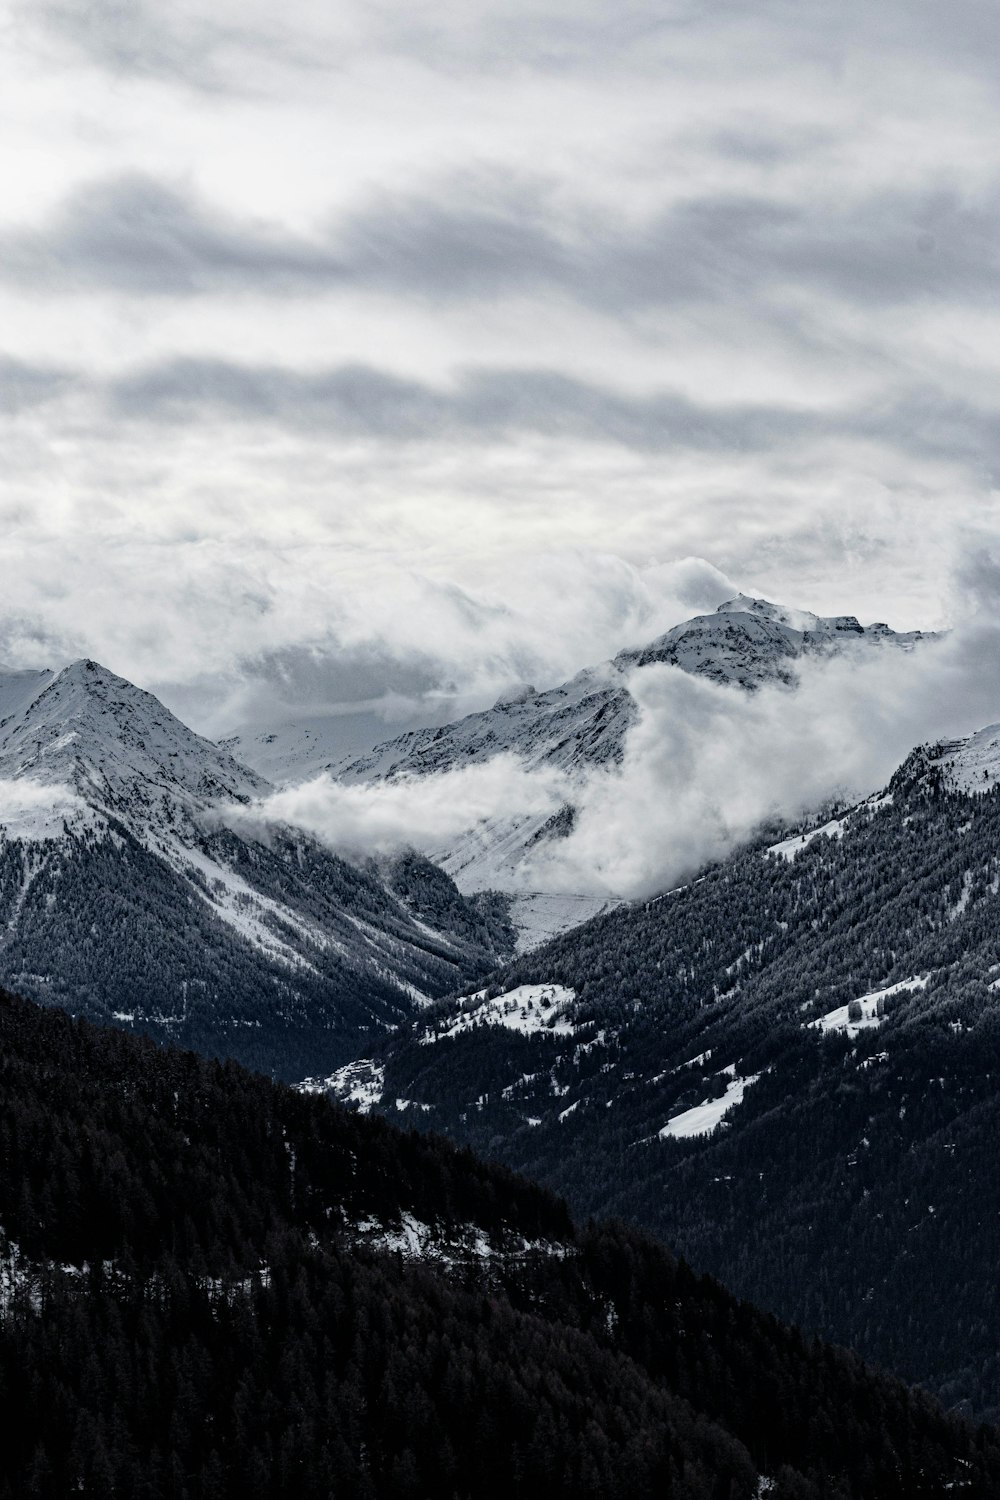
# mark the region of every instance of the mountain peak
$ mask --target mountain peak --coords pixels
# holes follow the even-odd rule
[[[38,691],[0,724],[0,775],[70,786],[91,803],[117,806],[140,792],[144,802],[164,794],[190,805],[229,800],[245,801],[269,789],[267,781],[188,728],[154,696],[90,658],[80,658],[53,676],[39,674]]]
[[[772,618],[779,616],[785,612],[781,606],[776,605],[770,601],[740,592],[732,598],[721,603],[717,608],[716,613],[728,613],[741,612],[762,614]]]
[[[741,593],[718,606],[717,614],[737,613],[746,614],[778,623],[804,636],[843,633],[862,634],[864,629],[856,617],[851,615],[820,617],[813,612],[774,603],[768,600]],[[879,630],[890,633],[887,626],[880,626]]]

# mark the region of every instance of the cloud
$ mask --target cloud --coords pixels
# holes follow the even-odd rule
[[[43,405],[64,393],[78,380],[74,372],[49,365],[32,363],[0,355],[0,409],[11,415]]]
[[[164,422],[209,422],[222,417],[247,422],[267,421],[297,429],[440,443],[461,436],[500,437],[509,432],[567,436],[656,451],[688,447],[717,450],[738,449],[809,437],[847,425],[849,420],[763,406],[704,406],[675,393],[630,396],[553,371],[533,369],[468,369],[447,387],[401,378],[368,366],[354,365],[306,373],[279,367],[239,365],[225,360],[180,359],[126,373],[112,382],[109,393],[115,415]]]
[[[11,504],[0,508],[0,563],[6,582],[0,625],[0,661],[42,667],[88,655],[155,692],[201,731],[217,737],[251,725],[265,730],[301,716],[370,713],[372,738],[384,737],[386,723],[439,721],[487,706],[511,683],[527,680],[548,687],[629,645],[643,644],[699,608],[711,608],[737,591],[737,585],[707,561],[678,557],[644,568],[606,551],[510,547],[500,560],[490,553],[463,587],[443,568],[422,572],[406,554],[405,535],[386,547],[375,574],[364,542],[377,523],[389,537],[402,526],[395,513],[352,505],[358,531],[345,533],[336,507],[324,528],[286,503],[274,507],[264,530],[252,509],[180,508],[135,526],[135,502],[126,485],[121,496],[39,506]]]
[[[41,40],[60,55],[90,65],[120,81],[165,84],[206,94],[245,98],[273,92],[287,77],[336,66],[346,42],[359,34],[359,18],[348,18],[346,4],[341,15],[322,14],[327,7],[312,7],[297,0],[296,26],[289,25],[289,16],[257,0],[217,0],[209,9],[195,0],[176,0],[167,8],[145,0],[19,0],[14,6],[14,18],[26,36]]]
[[[44,0],[16,5],[0,70],[6,120],[0,243],[0,314],[8,363],[1,370],[0,552],[6,591],[0,635],[24,661],[86,653],[192,701],[218,731],[226,704],[260,719],[272,690],[279,705],[478,701],[513,675],[545,679],[603,655],[651,623],[637,586],[593,583],[611,553],[638,570],[659,558],[703,553],[743,585],[808,606],[938,624],[956,529],[978,515],[996,524],[998,324],[992,301],[1000,239],[997,85],[991,71],[1000,18],[980,3],[713,4],[660,0],[435,0],[412,7],[188,0]]]
[[[0,778],[0,827],[5,838],[31,840],[60,836],[65,821],[91,816],[83,800],[68,786],[40,782],[29,778],[17,777],[13,778]]]
[[[995,614],[972,617],[948,639],[905,655],[890,649],[803,664],[798,687],[768,686],[750,695],[658,665],[638,671],[630,684],[642,711],[619,772],[590,778],[578,796],[579,817],[571,835],[529,866],[524,880],[563,889],[608,891],[631,897],[651,896],[690,876],[709,861],[725,856],[772,818],[798,819],[834,799],[853,801],[882,788],[915,745],[970,733],[1000,718],[1000,620]]]
[[[44,30],[113,75],[180,80],[204,87],[218,81],[212,55],[233,33],[188,9],[187,15],[179,3],[167,10],[140,0],[90,0],[85,6],[70,0],[51,0],[47,3],[21,7],[21,21]]]
[[[386,853],[408,846],[431,854],[460,834],[495,821],[553,815],[564,802],[567,780],[558,771],[526,771],[516,757],[501,754],[486,762],[411,781],[345,785],[325,776],[279,792],[252,808],[225,812],[224,817],[239,830],[286,824],[303,827],[334,848],[351,853]]]
[[[501,296],[561,297],[616,318],[650,309],[708,305],[756,309],[761,319],[800,324],[800,338],[810,337],[807,308],[792,316],[793,290],[859,305],[892,307],[944,298],[974,304],[990,301],[1000,266],[1000,196],[996,184],[974,198],[940,182],[893,188],[857,184],[851,196],[834,204],[820,186],[796,197],[740,191],[688,193],[625,220],[585,195],[569,197],[563,186],[528,174],[481,170],[425,182],[418,192],[383,191],[341,211],[311,237],[221,209],[186,187],[133,171],[77,185],[45,222],[0,236],[0,276],[17,284],[39,285],[60,291],[104,287],[129,295],[188,296],[223,290],[282,296],[367,291],[451,303]]]
[[[540,368],[466,368],[445,384],[403,377],[370,365],[350,364],[309,371],[216,359],[181,357],[135,367],[104,379],[73,370],[0,357],[0,392],[9,415],[30,410],[73,392],[90,412],[103,414],[105,421],[208,428],[227,422],[258,430],[262,424],[308,438],[366,438],[401,444],[487,443],[527,437],[606,445],[648,454],[790,452],[838,441],[879,445],[945,462],[962,461],[990,475],[1000,462],[1000,436],[987,393],[978,401],[927,385],[902,388],[884,398],[819,411],[779,403],[701,402],[669,389],[642,395]]]
[[[46,223],[35,229],[9,230],[0,237],[1,276],[17,284],[39,286],[62,293],[107,287],[126,294],[187,296],[223,287],[284,293],[308,291],[343,280],[344,272],[329,248],[257,223],[244,222],[208,207],[180,189],[135,171],[77,186]]]
[[[966,619],[949,637],[906,652],[887,646],[803,661],[797,687],[773,683],[751,694],[658,664],[636,670],[629,685],[641,711],[620,768],[575,776],[546,770],[530,771],[509,755],[469,767],[411,780],[344,786],[324,777],[270,799],[256,816],[299,824],[340,849],[383,852],[411,844],[434,856],[486,826],[542,817],[571,802],[578,814],[568,837],[530,847],[512,881],[521,888],[646,898],[669,888],[729,853],[771,819],[798,819],[835,800],[850,803],[884,787],[915,744],[968,734],[1000,718],[1000,571],[994,558],[980,558],[976,574],[981,589]]]
[[[991,472],[1000,461],[1000,439],[994,412],[987,398],[979,403],[929,386],[902,388],[883,399],[816,411],[790,405],[695,401],[675,391],[637,395],[549,370],[480,368],[463,371],[446,386],[400,377],[367,365],[352,365],[305,373],[281,367],[241,365],[225,360],[178,359],[129,371],[111,381],[103,393],[114,417],[168,424],[209,424],[221,420],[250,424],[265,422],[306,433],[373,437],[393,442],[438,444],[462,440],[487,441],[527,434],[605,444],[648,453],[786,451],[837,440],[884,445],[945,461],[960,459]]]

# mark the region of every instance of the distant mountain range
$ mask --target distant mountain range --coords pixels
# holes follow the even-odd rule
[[[377,860],[343,859],[300,830],[254,822],[253,808],[275,788],[261,771],[193,732],[152,696],[93,661],[77,661],[60,672],[0,671],[0,979],[25,994],[238,1059],[284,1077],[321,1076],[355,1056],[358,1036],[403,1022],[430,1000],[484,979],[501,961],[593,915],[608,903],[592,895],[521,891],[516,869],[526,849],[559,837],[572,825],[572,805],[550,817],[487,820],[423,858],[411,852]],[[628,686],[635,671],[662,662],[751,691],[768,680],[792,681],[797,662],[816,652],[912,649],[925,638],[839,617],[827,619],[739,596],[711,615],[697,618],[548,692],[514,691],[492,709],[439,729],[411,732],[361,758],[332,764],[343,781],[402,780],[474,764],[506,750],[528,767],[555,766],[574,774],[617,765],[638,709]],[[290,750],[284,775],[295,780],[304,765]]]
[[[539,892],[531,923],[491,890],[530,840],[560,837],[572,806],[540,825],[482,826],[440,853],[444,867],[409,851],[381,860],[340,858],[305,832],[257,817],[275,783],[183,724],[152,696],[89,660],[55,672],[0,672],[0,982],[49,1006],[245,1063],[367,1111],[451,1135],[565,1193],[579,1214],[617,1214],[653,1229],[747,1297],[870,1356],[978,1415],[1000,1414],[1000,1299],[993,1270],[1000,1251],[1000,1193],[993,1170],[1000,1145],[1000,727],[914,750],[881,795],[799,831],[772,832],[661,897],[608,910],[515,957],[515,944],[588,914],[585,902]],[[772,681],[793,687],[800,664],[816,654],[924,650],[928,637],[804,614],[743,597],[543,694],[524,688],[454,725],[410,734],[333,768],[346,781],[406,779],[481,762],[500,752],[574,773],[616,767],[636,711],[631,674],[662,662],[750,693]]]
[[[514,755],[528,768],[555,768],[573,776],[620,765],[627,735],[640,713],[629,684],[637,669],[663,663],[704,678],[752,691],[772,681],[793,685],[801,662],[826,655],[889,649],[910,650],[939,638],[929,632],[895,632],[882,622],[864,627],[852,616],[823,617],[739,593],[712,613],[683,622],[641,648],[628,648],[604,663],[583,669],[569,681],[540,693],[527,683],[510,688],[492,707],[445,726],[410,730],[359,756],[339,756],[328,725],[279,723],[242,732],[223,741],[226,747],[281,785],[325,772],[344,782],[398,781],[483,763],[502,753]],[[605,896],[532,888],[521,867],[526,855],[563,836],[572,827],[573,807],[568,803],[560,814],[491,819],[429,851],[432,857],[467,894],[490,889],[508,893],[520,951],[525,951],[613,905]]]
[[[0,976],[19,991],[81,1012],[227,1055],[291,1078],[314,1069],[319,1054],[336,1061],[351,1054],[355,1037],[372,1026],[391,1024],[475,974],[485,974],[513,944],[501,903],[462,896],[443,872],[413,854],[364,865],[341,860],[299,830],[270,828],[255,837],[226,825],[225,809],[246,807],[272,789],[265,779],[183,725],[157,699],[91,661],[78,661],[59,673],[0,673]]]
[[[910,650],[939,638],[922,632],[897,633],[881,623],[863,627],[853,616],[822,617],[740,594],[710,614],[685,621],[640,649],[623,650],[614,659],[580,672],[570,681],[540,694],[528,685],[505,695],[494,707],[443,728],[414,731],[376,747],[370,755],[329,766],[331,774],[344,781],[398,780],[481,763],[504,751],[515,755],[529,768],[552,767],[576,775],[621,764],[627,735],[640,711],[629,686],[636,671],[658,663],[751,692],[772,681],[794,685],[797,667],[806,659],[844,653],[866,655],[875,650]],[[573,806],[569,803],[561,814],[494,820],[432,850],[431,855],[467,893],[493,888],[509,892],[523,951],[607,907],[606,898],[525,889],[524,856],[546,842],[560,839],[572,825]]]

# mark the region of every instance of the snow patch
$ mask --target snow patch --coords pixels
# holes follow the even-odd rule
[[[45,783],[30,777],[0,779],[0,838],[34,842],[63,836],[66,824],[75,832],[101,821],[69,785]]]
[[[443,1039],[454,1037],[483,1025],[502,1026],[526,1035],[544,1032],[554,1035],[572,1035],[575,1028],[564,1012],[575,1000],[575,991],[556,984],[522,985],[489,1000],[485,989],[458,1003],[463,1007],[444,1030],[428,1029],[419,1039],[420,1045],[431,1045]]]
[[[396,1222],[386,1224],[374,1219],[361,1220],[354,1228],[352,1237],[356,1244],[381,1252],[398,1253],[408,1259],[432,1260],[447,1263],[519,1258],[534,1254],[543,1254],[563,1259],[568,1252],[566,1245],[546,1240],[529,1240],[524,1236],[503,1232],[492,1240],[481,1227],[468,1223],[442,1230],[424,1222],[408,1211],[404,1211]]]
[[[710,1134],[719,1126],[726,1114],[742,1102],[746,1090],[756,1082],[761,1075],[757,1074],[741,1077],[735,1076],[735,1064],[730,1064],[723,1072],[730,1075],[730,1081],[723,1095],[693,1107],[672,1118],[658,1133],[660,1138],[689,1138]]]
[[[847,822],[846,817],[829,821],[820,827],[805,833],[794,836],[768,847],[767,852],[780,857],[789,862],[793,861],[796,855],[818,838],[824,836],[837,840],[842,839]]]
[[[861,997],[856,1001],[832,1010],[816,1020],[808,1023],[807,1029],[817,1029],[824,1033],[844,1031],[850,1039],[863,1030],[878,1027],[884,1019],[884,1000],[904,991],[916,989],[925,989],[929,981],[929,975],[905,980]],[[860,1013],[853,1020],[849,1013],[852,1005],[860,1005]]]
[[[359,1113],[367,1113],[382,1101],[385,1083],[384,1066],[370,1059],[360,1059],[345,1065],[326,1078],[307,1078],[297,1086],[299,1091],[305,1093],[331,1095],[342,1103],[356,1105]]]
[[[940,769],[945,784],[952,790],[970,794],[982,794],[993,790],[1000,778],[1000,724],[993,724],[963,740],[946,742],[936,747],[937,754],[930,763]]]

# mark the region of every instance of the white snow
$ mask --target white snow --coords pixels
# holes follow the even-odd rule
[[[855,1002],[861,1006],[861,1017],[856,1020],[849,1020],[850,1005],[844,1005],[807,1024],[807,1029],[817,1029],[824,1033],[844,1031],[851,1039],[862,1030],[878,1027],[884,1019],[882,1008],[886,999],[907,990],[926,988],[930,975],[901,981],[882,989],[862,996]]]
[[[515,756],[528,771],[552,768],[578,776],[619,764],[629,731],[639,720],[639,706],[631,686],[635,674],[651,664],[666,664],[716,682],[752,689],[772,681],[793,682],[797,662],[817,652],[885,650],[894,645],[909,649],[919,635],[898,636],[881,624],[863,629],[853,617],[821,617],[740,594],[714,612],[683,622],[642,647],[624,649],[612,660],[584,669],[563,684],[534,694],[519,690],[502,696],[494,706],[440,727],[428,726],[397,735],[362,756],[346,756],[328,770],[343,783],[403,780],[480,764],[499,755]],[[604,903],[583,895],[557,895],[555,891],[534,889],[542,877],[532,871],[532,858],[564,830],[547,810],[530,816],[486,818],[428,851],[466,893],[492,888],[513,896],[512,917],[518,929],[518,950],[524,952],[596,913]],[[256,733],[257,749],[269,757],[262,760],[243,738],[238,743],[242,754],[277,780],[302,779],[314,747],[302,737],[282,770],[280,747],[287,737],[279,725],[269,734]]]
[[[962,886],[956,902],[947,909],[946,916],[947,921],[954,921],[964,913],[968,906],[974,882],[974,876],[972,870],[967,870],[963,876]]]
[[[336,948],[343,952],[345,946],[305,921],[289,907],[256,890],[238,874],[198,849],[174,836],[155,841],[153,846],[183,875],[194,869],[203,877],[208,890],[199,882],[193,882],[194,889],[219,918],[255,947],[296,967],[315,969],[295,949],[281,939],[265,919],[269,916],[297,932],[308,942],[322,948]],[[151,841],[148,835],[143,841],[149,846]]]
[[[462,1007],[446,1027],[440,1030],[430,1028],[418,1039],[422,1045],[431,1045],[443,1039],[454,1037],[483,1025],[502,1026],[526,1035],[545,1032],[555,1035],[571,1035],[575,1028],[564,1012],[576,999],[574,990],[555,984],[523,985],[488,1000],[485,989],[457,1003]]]
[[[718,1127],[726,1114],[742,1102],[746,1089],[752,1086],[761,1075],[755,1074],[744,1077],[735,1077],[735,1063],[721,1071],[730,1074],[730,1081],[723,1095],[703,1102],[673,1117],[658,1133],[660,1138],[688,1138],[710,1134]]]
[[[326,1078],[307,1078],[298,1085],[299,1092],[318,1094],[329,1094],[344,1103],[357,1104],[359,1113],[367,1113],[381,1102],[385,1086],[384,1066],[370,1059],[360,1059],[345,1065]]]
[[[941,770],[945,783],[953,790],[971,794],[990,792],[1000,780],[1000,724],[993,724],[962,740],[942,743],[937,749],[937,755],[931,763]]]
[[[385,1224],[375,1219],[362,1220],[354,1228],[355,1243],[377,1250],[400,1254],[409,1259],[427,1259],[447,1263],[475,1260],[522,1258],[533,1253],[563,1258],[567,1255],[567,1247],[561,1243],[545,1240],[529,1240],[522,1235],[502,1234],[499,1244],[492,1242],[483,1229],[471,1223],[440,1229],[427,1224],[408,1211],[404,1211],[397,1222]]]
[[[130,801],[148,810],[167,792],[175,802],[203,805],[219,800],[245,801],[270,789],[269,783],[182,723],[153,696],[90,660],[79,660],[54,676],[39,675],[36,695],[0,723],[0,776],[27,778],[54,786],[69,786],[90,804],[112,805],[117,816],[127,816]]]
[[[26,775],[22,778],[0,778],[0,839],[36,842],[41,840],[61,837],[67,824],[75,833],[96,825],[101,821],[69,785],[47,783]]]
[[[830,820],[821,827],[783,840],[770,847],[767,852],[781,857],[790,862],[794,859],[797,854],[819,837],[824,836],[840,840],[843,836],[846,825],[846,818]]]
[[[599,896],[538,892],[512,892],[510,904],[510,917],[518,933],[516,950],[519,955],[530,951],[571,928],[619,905],[619,901]],[[456,881],[460,888],[471,892],[468,882]]]
[[[710,1048],[679,1065],[679,1068],[684,1068],[688,1069],[703,1066],[706,1062],[710,1060],[713,1054],[713,1049]],[[654,1082],[658,1081],[667,1075],[665,1073],[658,1075]],[[677,1071],[678,1069],[670,1071]]]

